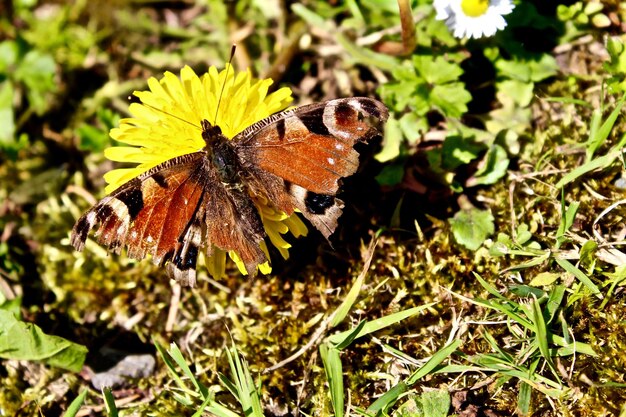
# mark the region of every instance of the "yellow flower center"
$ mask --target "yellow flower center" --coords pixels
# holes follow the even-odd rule
[[[464,14],[470,17],[477,17],[483,15],[487,10],[489,6],[489,0],[461,0],[461,7]]]

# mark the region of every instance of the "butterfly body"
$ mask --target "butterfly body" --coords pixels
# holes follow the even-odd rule
[[[347,98],[300,107],[275,114],[252,125],[231,139],[226,138],[218,127],[205,120],[201,121],[201,133],[206,145],[202,150],[168,160],[133,179],[104,198],[79,219],[73,229],[71,241],[76,250],[82,250],[90,230],[95,229],[99,242],[117,253],[127,246],[129,257],[140,259],[150,253],[154,263],[166,266],[170,276],[183,284],[193,285],[195,281],[195,266],[199,251],[204,248],[210,256],[214,247],[237,253],[249,274],[255,274],[258,265],[268,260],[259,245],[267,235],[254,197],[264,199],[276,209],[289,215],[298,210],[328,239],[335,229],[344,203],[336,197],[342,178],[353,174],[358,167],[358,155],[353,146],[376,135],[379,131],[361,119],[368,116],[385,122],[388,116],[387,108],[378,101],[367,98]]]

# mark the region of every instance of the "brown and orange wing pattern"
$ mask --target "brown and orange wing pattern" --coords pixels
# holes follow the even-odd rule
[[[276,114],[249,127],[233,139],[240,159],[249,172],[246,181],[252,192],[265,196],[284,212],[290,214],[297,208],[327,238],[334,232],[344,203],[335,197],[342,178],[352,175],[358,169],[359,155],[353,146],[358,142],[365,141],[378,134],[378,130],[363,119],[369,117],[384,122],[388,117],[388,109],[381,103],[370,98],[356,97],[303,106]]]
[[[128,256],[140,260],[149,254],[155,264],[161,265],[170,261],[168,269],[176,280],[192,284],[195,279],[195,267],[198,250],[203,240],[204,216],[205,211],[200,209],[208,191],[206,169],[203,163],[204,153],[198,152],[171,159],[157,166],[128,182],[104,198],[81,217],[76,223],[72,231],[71,243],[78,250],[82,250],[90,230],[95,229],[98,242],[119,254],[123,247],[128,247]]]

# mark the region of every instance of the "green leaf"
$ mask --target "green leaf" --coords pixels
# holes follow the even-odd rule
[[[417,143],[420,139],[422,134],[429,130],[428,120],[424,117],[412,112],[411,113],[407,113],[402,116],[399,121],[400,123],[400,128],[406,139],[409,144],[413,144]]]
[[[107,412],[107,417],[118,417],[118,410],[116,405],[114,396],[113,396],[110,388],[106,387],[102,391],[103,396],[105,401],[104,401]]]
[[[347,338],[355,339],[377,331],[397,323],[418,313],[425,309],[429,308],[437,303],[430,303],[425,305],[415,307],[388,315],[380,318],[365,322],[362,326],[359,332],[355,335],[353,333],[354,329],[346,331],[331,336],[326,339],[334,345],[342,345]]]
[[[63,413],[63,417],[75,417],[80,409],[85,399],[88,392],[88,389],[83,389],[80,393],[71,403],[64,414]]]
[[[561,188],[590,172],[600,169],[606,168],[622,155],[623,150],[621,148],[626,141],[626,134],[624,134],[618,145],[614,147],[605,155],[595,158],[590,161],[585,163],[582,165],[577,167],[562,177],[560,181],[553,187],[557,188]]]
[[[529,285],[537,287],[540,286],[545,286],[553,284],[562,274],[556,273],[546,272],[542,272],[535,276],[531,281]]]
[[[423,378],[432,373],[434,373],[441,363],[445,360],[462,344],[462,340],[456,339],[436,352],[435,354],[430,357],[426,363],[417,370],[411,374],[411,376],[406,380],[408,385],[412,385]]]
[[[405,172],[404,161],[396,161],[393,163],[387,164],[375,178],[380,185],[385,186],[392,186],[401,183],[404,177]]]
[[[356,301],[360,293],[360,291],[364,283],[370,266],[372,253],[376,243],[373,240],[369,249],[369,255],[364,264],[363,269],[353,284],[342,302],[333,313],[333,316],[330,322],[330,327],[335,327],[343,321]]]
[[[97,111],[97,127],[89,124],[84,124],[77,128],[77,132],[79,139],[79,149],[99,153],[103,151],[105,147],[110,146],[111,142],[109,135],[109,131],[119,123],[119,115],[106,108],[99,108]]]
[[[446,417],[451,404],[451,400],[450,395],[447,390],[438,390],[434,391],[427,391],[421,394],[419,399],[423,410],[424,416],[433,417]]]
[[[598,129],[594,129],[590,131],[589,138],[586,143],[587,153],[586,152],[587,162],[591,160],[595,152],[606,140],[611,132],[620,113],[626,99],[626,95],[624,95],[616,104],[614,109],[604,122]]]
[[[546,296],[546,291],[527,285],[521,285],[513,284],[508,287],[511,293],[520,297],[530,297],[534,295],[535,297],[540,298]]]
[[[47,365],[64,369],[74,372],[79,372],[82,368],[87,352],[87,347],[69,341],[61,337],[45,334],[37,325],[20,321],[9,311],[0,310],[0,357],[8,359],[39,361]]]
[[[232,345],[226,352],[234,384],[230,384],[236,388],[235,396],[240,403],[245,416],[254,417],[263,417],[263,409],[261,405],[259,391],[255,385],[251,375],[247,362],[241,357],[233,341]]]
[[[326,31],[331,31],[334,29],[332,24],[323,17],[301,4],[296,3],[291,6],[292,11],[298,16],[304,20],[309,26],[316,27]]]
[[[478,157],[481,151],[485,150],[485,144],[477,143],[469,138],[465,138],[457,134],[453,134],[446,137],[442,145],[441,158],[441,168],[448,170],[454,170],[462,165],[467,164]]]
[[[330,390],[332,406],[336,417],[344,417],[344,390],[342,364],[338,350],[326,343],[322,343],[319,348],[320,354],[324,367]]]
[[[583,265],[587,266],[592,265],[595,261],[595,255],[598,248],[598,243],[591,239],[588,239],[582,246],[580,250],[580,260]]]
[[[465,88],[464,84],[459,82],[458,82],[434,86],[430,95],[430,98],[433,104],[439,108],[446,116],[458,118],[468,111],[467,104],[471,101],[472,97],[470,93]]]
[[[484,159],[484,163],[480,169],[475,173],[474,177],[468,180],[466,185],[468,186],[487,185],[494,184],[504,177],[508,168],[510,162],[506,150],[499,145],[493,145],[486,154]]]
[[[400,148],[403,138],[402,132],[400,128],[400,123],[396,118],[392,116],[387,121],[384,128],[384,138],[381,151],[374,157],[381,162],[385,162],[393,159],[400,155]]]
[[[361,333],[366,323],[365,321],[361,321],[358,325],[348,332],[348,334],[343,333],[341,334],[346,336],[342,340],[336,339],[337,344],[333,347],[340,351],[344,349],[350,345],[356,338],[360,337],[360,333]]]
[[[381,396],[372,404],[368,407],[367,411],[369,415],[385,415],[388,409],[392,407],[398,400],[410,387],[404,382],[400,382]]]
[[[524,245],[528,242],[529,242],[532,237],[532,233],[529,231],[529,227],[526,223],[522,223],[517,227],[516,232],[515,241],[520,245]]]
[[[521,415],[524,416],[528,415],[530,410],[530,405],[532,397],[532,386],[525,382],[521,382],[519,391],[518,396],[517,406],[519,410]]]
[[[531,109],[523,107],[517,104],[517,99],[510,96],[508,91],[498,89],[496,96],[501,106],[493,110],[489,113],[489,117],[485,121],[485,126],[488,132],[494,134],[498,134],[504,130],[511,131],[520,135],[528,130],[532,117]]]
[[[501,58],[496,61],[495,66],[501,76],[504,76],[511,79],[526,83],[531,81],[530,68],[527,64],[527,62],[516,59],[508,60]]]
[[[541,354],[547,363],[556,378],[558,379],[559,375],[554,364],[548,343],[551,341],[551,334],[547,328],[541,307],[537,299],[533,297],[531,304],[531,312],[530,317],[534,325],[536,337],[535,340]]]
[[[511,79],[523,82],[537,82],[542,81],[557,74],[558,70],[558,65],[554,57],[549,54],[538,54],[525,58],[521,58],[517,57],[511,60],[506,60],[501,58],[497,60],[495,64],[500,76],[505,76]]]
[[[176,343],[172,342],[170,345],[170,349],[167,352],[169,355],[183,372],[187,379],[191,381],[195,388],[197,393],[201,394],[202,398],[207,398],[209,394],[208,388],[197,379],[185,360],[183,355]]]
[[[564,297],[566,288],[562,285],[557,285],[550,291],[548,300],[546,304],[545,311],[547,318],[548,323],[552,322],[556,316],[561,304]]]
[[[10,81],[6,80],[0,83],[0,149],[11,147],[14,142],[15,126],[14,118],[13,101],[14,91],[13,86]]]
[[[522,107],[528,106],[534,97],[534,83],[512,79],[508,79],[496,84],[498,92],[503,92],[513,100],[517,104]]]
[[[402,381],[385,393],[372,404],[368,407],[367,412],[371,414],[377,414],[388,409],[413,385],[426,376],[437,371],[441,363],[446,359],[461,345],[462,341],[457,339],[442,348],[429,358],[427,362],[413,373],[406,381]]]
[[[401,404],[392,415],[394,417],[447,417],[451,402],[450,395],[447,390],[435,390],[433,391],[426,391],[418,396],[412,393],[408,394],[408,400]]]
[[[22,299],[21,297],[17,297],[9,300],[5,298],[4,294],[0,290],[0,309],[10,312],[19,320],[21,320],[21,303]]]
[[[477,250],[484,242],[489,235],[493,234],[495,229],[493,216],[490,211],[473,208],[474,209],[460,211],[456,213],[453,219],[450,219],[450,224],[456,241],[470,250]]]
[[[37,114],[42,115],[48,108],[50,104],[49,94],[56,91],[57,85],[54,80],[56,72],[56,65],[51,55],[35,50],[27,52],[18,68],[17,67],[14,75],[16,80],[20,80],[27,88],[27,95],[31,107]]]
[[[385,70],[390,71],[398,67],[399,61],[395,58],[389,55],[375,52],[371,49],[360,46],[353,42],[346,36],[339,32],[335,34],[335,39],[339,45],[341,45],[346,52],[353,61]]]
[[[408,398],[403,403],[399,405],[391,415],[393,417],[424,417],[423,411],[420,403],[419,402],[419,397],[413,393],[408,393],[408,395],[403,398]],[[406,386],[399,389],[400,385],[396,385],[393,389],[398,389],[398,391],[403,388],[406,390]],[[382,413],[378,413],[384,415],[388,414],[387,409],[385,409]],[[400,395],[395,395],[396,401]],[[387,395],[391,390],[384,394]]]
[[[8,74],[13,71],[13,66],[17,63],[19,52],[19,47],[15,41],[4,41],[0,43],[0,74]]]
[[[83,124],[76,129],[76,132],[79,138],[78,148],[84,151],[97,152],[101,152],[109,142],[108,133],[104,133],[101,129],[87,124]]]
[[[448,62],[445,58],[440,56],[433,59],[433,57],[429,55],[415,55],[413,58],[413,63],[416,70],[423,77],[427,83],[439,85],[447,83],[457,83],[463,72],[461,66],[455,63]]]
[[[555,261],[566,271],[573,275],[595,295],[600,299],[604,298],[598,287],[593,282],[590,278],[568,261],[565,259],[555,258]]]

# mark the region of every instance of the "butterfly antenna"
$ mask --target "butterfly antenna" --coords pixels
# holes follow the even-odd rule
[[[138,103],[144,106],[152,109],[179,120],[188,124],[196,128],[200,127],[199,126],[187,120],[158,108],[146,103],[144,103],[137,97],[132,94],[128,96],[128,100],[132,103]]]
[[[213,124],[215,126],[217,122],[218,112],[219,114],[219,109],[223,93],[225,88],[226,82],[228,75],[228,73],[232,65],[232,61],[235,53],[236,48],[236,44],[232,44],[231,50],[230,57],[228,61],[228,65],[226,69],[225,78],[224,82],[221,89],[218,99],[216,111]]]

